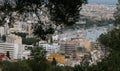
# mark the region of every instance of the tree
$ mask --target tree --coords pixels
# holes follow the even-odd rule
[[[46,24],[44,25],[43,24],[41,25],[37,25],[36,29],[34,30],[34,34],[40,37],[42,37],[42,39],[47,40],[51,38],[46,38],[51,36],[51,34],[53,34],[58,26],[65,25],[70,25],[75,24],[75,22],[79,20],[79,15],[80,17],[79,13],[81,9],[82,4],[87,2],[87,0],[48,0],[48,4],[47,2],[45,6],[46,7],[49,9],[47,10],[49,15],[51,16],[49,17],[52,22],[50,23],[48,23],[50,24],[46,27],[45,28]],[[42,27],[44,26],[44,28]],[[56,27],[53,27],[54,26]]]
[[[55,58],[53,58],[52,65],[55,65],[56,67],[57,63],[57,62]]]
[[[1,61],[0,60],[0,64],[2,71],[31,71],[31,67],[30,69],[27,62],[26,64],[26,61],[21,61],[15,62]]]
[[[15,0],[15,4],[16,4],[16,10],[19,10],[20,9],[22,10],[23,9],[25,11],[25,9],[27,10],[30,10],[31,9],[31,11],[34,10],[38,8],[42,5],[42,2],[44,2],[44,0]],[[26,8],[24,9],[24,8]],[[33,8],[35,8],[33,9]]]
[[[53,25],[57,27],[58,26],[62,24],[67,25],[74,24],[77,20],[78,22],[79,16],[79,12],[81,8],[82,4],[87,2],[87,0],[70,0],[72,1],[66,0],[48,0],[48,2],[47,2],[44,0],[13,0],[12,4],[11,1],[12,0],[4,0],[3,2],[5,3],[1,6],[0,10],[4,13],[8,13],[7,14],[3,14],[6,16],[0,21],[4,21],[4,18],[6,18],[8,16],[10,20],[10,22],[14,22],[12,21],[14,20],[12,16],[11,16],[13,12],[17,12],[20,16],[21,14],[24,15],[21,13],[33,13],[37,15],[35,16],[37,16],[39,20],[37,24],[33,24],[35,25],[34,31],[34,34],[39,36],[41,39],[48,40],[48,38],[47,37],[54,33],[54,32],[56,29],[57,28],[53,27]],[[45,9],[46,7],[48,10],[47,9],[48,16],[50,16],[51,21],[55,22],[56,23],[51,23],[47,24],[43,23],[40,18],[40,13],[38,13],[42,10],[43,4]],[[3,23],[4,25],[4,22]]]
[[[10,14],[6,12],[12,12],[13,10],[11,3],[11,1],[9,0],[4,0],[2,1],[3,3],[1,4],[4,4],[0,6],[0,10],[6,14]]]
[[[29,34],[27,33],[16,32],[13,32],[13,34],[17,35],[23,38],[27,38],[25,37]]]
[[[56,22],[57,25],[62,24],[70,25],[75,23],[75,22],[79,20],[79,15],[80,17],[79,13],[80,14],[81,7],[83,3],[87,3],[87,0],[49,0],[49,4],[48,5],[50,11],[51,19],[51,20]]]
[[[34,60],[38,62],[46,61],[46,52],[42,47],[36,46],[32,49],[31,54],[31,55]]]
[[[120,0],[118,0],[117,8],[117,12],[116,10],[114,17],[115,17],[115,23],[116,27],[118,25],[120,25]]]
[[[120,29],[113,29],[113,30],[108,32],[108,33],[100,35],[99,39],[98,37],[99,42],[101,42],[101,44],[105,45],[106,47],[110,47],[108,48],[116,51],[119,51],[120,49],[120,45],[119,47],[120,41]]]
[[[31,45],[35,45],[38,41],[38,39],[36,38],[22,38],[22,43],[24,44]]]
[[[55,29],[50,25],[46,27],[41,26],[43,25],[39,25],[36,27],[35,28],[33,33],[39,37],[41,37],[42,40],[46,40],[46,41],[50,38],[48,38],[50,35],[54,33]]]
[[[29,60],[29,66],[31,67],[32,71],[46,71],[47,68],[48,70],[49,64],[49,63],[46,59],[46,52],[42,47],[36,46],[36,48],[35,46],[31,52],[32,59]]]
[[[120,49],[120,45],[119,47],[120,41],[120,29],[114,29],[110,31],[105,34],[100,35],[99,39],[98,39],[100,43],[104,45],[107,49],[109,49],[110,54],[109,54],[107,58],[103,59],[101,63],[100,61],[97,65],[98,66],[92,67],[96,70],[97,68],[97,70],[102,71],[119,71],[120,69],[120,63],[119,65],[120,61],[120,56],[119,58],[120,52],[119,53]]]
[[[84,71],[82,66],[78,65],[75,66],[73,71]]]
[[[0,13],[2,13],[0,21],[2,26],[3,25],[6,23],[7,23],[11,26],[13,26],[10,24],[14,21],[12,20],[13,18],[12,14],[14,11],[14,9],[12,5],[13,5],[11,1],[9,0],[2,0],[2,1],[1,5],[2,4],[0,7]],[[6,17],[9,21],[8,22],[6,21]]]
[[[43,0],[28,0],[30,1],[26,0],[16,0],[16,5],[17,5],[16,7],[19,11],[19,9],[23,12],[25,11],[30,12],[34,12],[38,18],[39,20],[38,26],[37,24],[34,31],[34,34],[39,36],[40,37],[45,40],[49,40],[46,38],[51,34],[53,34],[56,29],[51,25],[53,23],[49,23],[49,25],[47,25],[42,22],[41,22],[38,12],[39,12],[38,9],[42,10],[41,9],[41,4],[42,6],[43,2],[45,3],[45,7],[48,8],[49,13],[50,11],[50,16],[52,17],[50,17],[52,21],[57,22],[53,24],[57,26],[63,23],[68,25],[73,24],[77,21],[78,21],[79,17],[79,12],[81,8],[79,7],[81,7],[83,3],[87,3],[87,0],[70,0],[72,1],[66,0],[48,0],[48,3],[47,3]]]
[[[28,60],[24,60],[22,61],[21,61],[16,62],[20,65],[21,71],[32,71],[30,67],[29,66]]]
[[[101,34],[99,38],[98,39],[99,42],[103,45],[104,45],[105,48],[108,49],[109,53],[109,55],[100,62],[97,63],[97,65],[88,66],[88,63],[84,62],[86,63],[81,63],[84,65],[80,66],[80,65],[74,67],[74,71],[120,71],[120,51],[119,53],[120,49],[120,45],[119,47],[120,41],[120,29],[114,29],[104,34]]]

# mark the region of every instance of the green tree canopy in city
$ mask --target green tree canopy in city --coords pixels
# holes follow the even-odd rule
[[[57,64],[57,62],[55,58],[53,58],[52,62],[53,63],[51,64],[56,66]]]
[[[50,34],[53,34],[56,29],[57,28],[52,28],[54,27],[50,25],[52,24],[53,26],[53,24],[57,26],[62,25],[60,24],[64,25],[68,25],[75,24],[75,22],[79,20],[81,7],[83,3],[87,3],[87,0],[47,0],[49,1],[43,0],[13,0],[13,2],[10,1],[12,0],[3,0],[3,3],[1,7],[0,5],[0,10],[5,13],[4,16],[5,14],[4,18],[7,17],[8,15],[10,18],[10,22],[11,24],[13,19],[14,20],[12,16],[11,18],[12,12],[16,12],[23,15],[22,13],[26,13],[27,11],[27,13],[31,12],[35,13],[39,20],[38,23],[34,29],[34,34],[40,37],[45,40],[46,36]],[[44,3],[45,5],[45,7],[49,9],[48,10],[50,17],[51,21],[55,22],[53,23],[50,23],[47,25],[42,22],[41,21],[39,15],[39,10],[41,10],[41,7]],[[4,24],[4,20],[5,19],[3,19],[2,23]]]
[[[108,47],[113,50],[120,51],[120,44],[119,46],[120,42],[120,29],[112,29],[114,30],[107,32],[109,33],[101,34],[98,40],[104,45],[107,47]]]
[[[48,6],[50,10],[51,19],[57,23],[55,24],[60,24],[65,23],[63,24],[69,25],[73,24],[77,21],[78,21],[80,16],[80,12],[82,4],[87,2],[87,0],[49,0],[49,5]]]
[[[120,25],[120,0],[118,0],[117,8],[117,12],[116,10],[114,17],[115,17],[115,25]]]
[[[31,52],[31,55],[34,60],[38,62],[45,61],[46,61],[46,51],[41,47],[37,46],[33,48]]]

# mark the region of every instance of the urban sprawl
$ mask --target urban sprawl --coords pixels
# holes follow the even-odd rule
[[[97,43],[97,38],[98,38],[100,34],[105,33],[112,28],[110,23],[109,26],[105,27],[107,26],[98,27],[94,26],[93,28],[85,29],[84,28],[80,29],[70,29],[64,30],[65,27],[58,27],[58,28],[52,36],[52,39],[47,40],[49,41],[40,40],[38,44],[40,46],[46,50],[47,51],[47,55],[46,56],[47,60],[51,62],[54,57],[56,59],[58,63],[57,65],[64,66],[72,66],[80,64],[80,63],[84,57],[86,57],[91,56],[91,60],[89,61],[91,65],[101,61],[105,56],[106,55],[104,51],[105,50],[100,47],[104,47],[98,42]],[[12,16],[15,20],[13,21],[13,25],[9,25],[10,20],[8,16],[7,18],[6,16],[4,26],[0,26],[0,39],[0,59],[3,60],[15,61],[19,59],[30,59],[31,49],[34,48],[34,45],[31,45],[23,44],[23,40],[22,37],[19,36],[14,33],[25,33],[28,35],[24,38],[33,38],[37,37],[33,34],[34,26],[35,23],[38,23],[38,17],[33,13],[25,13],[22,15],[20,15],[13,11]],[[115,11],[116,11],[116,6],[112,5],[107,5],[99,4],[101,5],[93,4],[85,4],[87,5],[83,5],[83,8],[80,13],[85,17],[83,18],[88,18],[94,21],[103,19],[107,20],[111,19],[114,20],[113,16]],[[47,13],[47,9],[46,9],[43,4],[42,8],[43,7],[41,11],[38,13],[40,14],[39,16],[42,22],[50,24],[49,23],[51,22],[48,17]],[[79,26],[84,23],[85,26],[86,22],[85,20],[83,21],[77,22],[78,27]],[[1,12],[0,15],[1,17],[5,14]],[[11,56],[9,58],[5,56],[8,54]],[[60,31],[62,32],[59,32]]]

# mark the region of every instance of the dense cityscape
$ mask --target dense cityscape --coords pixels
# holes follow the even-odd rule
[[[2,65],[2,61],[7,61],[12,63],[21,61],[21,65],[23,65],[23,68],[27,66],[27,62],[28,62],[28,69],[23,70],[24,71],[42,71],[42,63],[39,67],[32,70],[29,70],[33,68],[29,68],[30,67],[34,67],[35,64],[36,68],[38,63],[38,65],[40,61],[42,61],[42,55],[44,60],[44,53],[43,51],[45,51],[45,59],[48,63],[53,64],[53,66],[50,70],[44,70],[44,66],[47,69],[47,66],[50,67],[50,65],[43,62],[43,71],[48,71],[52,71],[52,68],[53,68],[53,71],[64,71],[89,71],[89,69],[91,69],[90,71],[94,68],[90,68],[87,66],[93,66],[98,64],[103,61],[105,61],[104,59],[108,57],[111,53],[107,47],[112,47],[108,44],[113,42],[109,42],[109,38],[105,38],[105,34],[109,37],[110,32],[106,33],[109,31],[113,31],[119,27],[115,25],[115,21],[116,19],[115,15],[117,11],[117,5],[101,4],[94,3],[94,4],[90,3],[86,4],[82,4],[81,8],[82,8],[79,13],[80,14],[80,18],[79,19],[73,26],[59,25],[58,26],[54,25],[55,22],[50,19],[50,15],[49,8],[46,7],[46,4],[43,3],[40,8],[41,9],[37,9],[37,13],[35,12],[31,12],[30,10],[21,14],[16,11],[12,12],[7,12],[8,14],[5,12],[1,10],[0,13],[0,61],[1,59],[0,66],[0,71],[14,71],[18,69],[7,68],[6,66],[5,69],[3,63]],[[43,33],[40,30],[36,31],[42,36],[36,35],[35,29],[39,27],[38,26],[39,20],[46,26],[45,28],[51,27],[56,28],[53,34],[49,33],[50,34]],[[105,71],[119,71],[120,69],[110,69],[108,67],[108,70],[102,70]],[[119,40],[120,41],[119,37],[114,37],[114,39],[118,39],[118,42],[115,40],[114,42],[117,42],[116,44],[120,44]],[[34,62],[34,60],[38,60],[37,59],[39,60],[37,63]],[[93,70],[96,71],[100,71],[99,69],[97,70]],[[65,70],[62,69],[64,66]],[[82,66],[83,64],[82,68],[78,66]],[[23,69],[21,69],[17,71],[20,71]],[[50,22],[51,23],[53,24],[51,26]],[[120,32],[117,34],[120,35]],[[44,38],[45,34],[46,38]],[[116,45],[116,47],[120,47],[118,46]],[[37,69],[40,67],[41,69]],[[43,38],[46,40],[41,39]],[[108,40],[109,43],[107,43]],[[54,67],[55,64],[56,67]],[[32,6],[35,7],[37,6]],[[44,34],[43,36],[41,35]],[[120,64],[118,67],[119,68]]]

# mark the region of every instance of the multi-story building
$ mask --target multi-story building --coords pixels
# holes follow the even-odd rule
[[[9,55],[9,58],[14,59],[21,59],[21,55],[23,50],[22,43],[22,38],[16,35],[12,34],[8,35],[6,37],[6,42],[4,43],[0,43],[0,53],[4,53],[5,55]]]
[[[19,21],[14,21],[16,22],[12,25],[14,26],[9,29],[9,33],[15,32],[19,32],[22,31],[22,28]]]
[[[60,47],[61,53],[62,53],[68,56],[74,55],[73,54],[77,49],[76,45],[74,44],[61,44],[61,49]]]
[[[12,60],[19,59],[26,59],[30,58],[31,50],[33,47],[32,45],[21,45],[21,46],[17,44],[7,43],[5,43],[7,44],[3,43],[4,45],[2,45],[1,46],[2,42],[0,45],[0,53],[2,53],[6,55],[6,57],[9,52],[10,57]],[[1,50],[2,48],[3,50]],[[8,46],[8,44],[9,44],[9,45]],[[10,45],[11,45],[11,46],[10,47]],[[3,49],[3,48],[4,48],[5,49]]]
[[[6,42],[11,43],[23,44],[22,43],[22,38],[14,34],[9,34],[11,35],[7,35],[6,38]]]
[[[48,61],[51,61],[49,62],[53,61],[53,58],[55,58],[58,63],[62,63],[65,62],[65,56],[57,53],[55,54],[51,54],[47,57]]]
[[[30,58],[32,47],[33,49],[33,45],[23,45],[23,47],[21,55],[22,59],[26,59]]]
[[[18,44],[8,43],[0,43],[0,53],[2,53],[6,55],[7,57],[9,54],[9,58],[12,59],[21,59],[21,50],[20,52],[21,48]]]
[[[57,43],[47,44],[49,43],[40,43],[39,45],[43,47],[47,52],[49,54],[54,53],[58,53],[60,50],[60,45]]]

